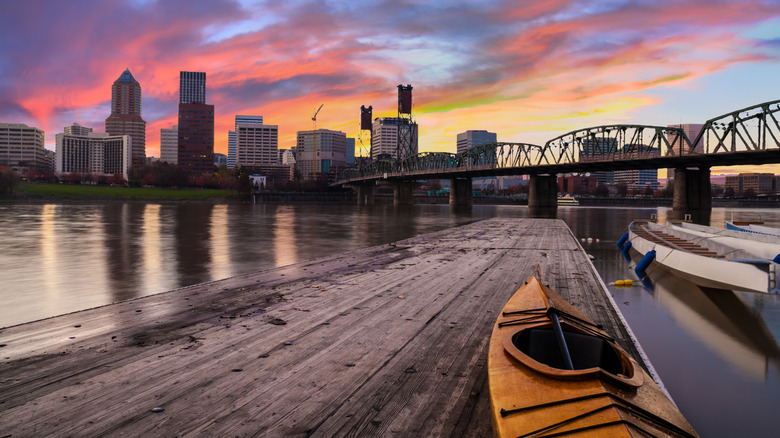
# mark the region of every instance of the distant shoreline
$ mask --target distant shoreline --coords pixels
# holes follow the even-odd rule
[[[219,203],[252,203],[251,199],[243,197],[236,192],[216,189],[141,187],[136,188],[103,186],[58,184],[21,183],[13,195],[0,197],[0,203],[29,202],[140,202],[196,202]],[[349,191],[299,192],[280,192],[266,191],[256,194],[255,202],[266,204],[305,203],[331,203],[348,204],[356,202],[356,195]],[[580,206],[623,206],[646,207],[671,207],[673,198],[623,198],[601,197],[579,197]],[[712,198],[713,207],[738,208],[780,208],[780,200],[760,199],[734,199]],[[527,198],[490,195],[475,195],[472,202],[476,205],[527,205]],[[414,204],[449,204],[449,195],[436,195],[414,194]],[[377,193],[374,200],[378,204],[392,204],[394,195],[386,193]]]
[[[0,198],[0,202],[81,202],[86,201],[113,202],[118,201],[129,202],[215,202],[224,203],[241,202],[240,198],[236,192],[214,189],[138,187],[122,187],[87,185],[32,183],[20,183],[14,194]]]

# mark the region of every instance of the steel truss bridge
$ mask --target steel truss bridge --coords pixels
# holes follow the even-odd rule
[[[692,167],[702,167],[780,163],[780,99],[745,108],[707,120],[697,138],[691,140],[680,127],[620,124],[591,127],[573,131],[547,141],[543,146],[525,143],[502,142],[477,146],[460,154],[433,152],[423,152],[398,161],[374,161],[368,165],[342,172],[334,185],[364,182],[381,179],[400,181],[434,178],[467,178],[518,175],[547,175],[564,173]]]

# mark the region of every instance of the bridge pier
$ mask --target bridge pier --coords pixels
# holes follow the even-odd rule
[[[449,197],[449,204],[451,208],[471,208],[473,204],[472,195],[472,182],[471,178],[452,178],[451,183]]]
[[[413,205],[413,190],[416,184],[413,182],[394,182],[393,185],[393,202],[394,206],[409,205]]]
[[[551,218],[555,218],[557,214],[557,174],[541,175],[531,174],[529,182],[529,192],[528,197],[529,215],[532,217]]]
[[[357,192],[357,205],[374,205],[374,183],[370,182],[372,183],[356,184],[353,186]]]
[[[674,186],[672,215],[674,219],[680,220],[685,219],[685,214],[690,214],[693,222],[701,224],[709,225],[711,215],[712,203],[712,198],[709,167],[699,167],[698,169],[684,168],[675,168],[674,173]]]

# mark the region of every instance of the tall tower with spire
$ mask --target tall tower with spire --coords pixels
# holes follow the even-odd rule
[[[130,135],[132,162],[132,166],[142,166],[145,161],[146,123],[141,116],[141,85],[135,80],[128,67],[113,84],[111,90],[111,113],[105,123],[105,131],[111,135]]]

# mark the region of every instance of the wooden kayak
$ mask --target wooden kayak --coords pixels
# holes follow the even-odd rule
[[[696,437],[696,433],[677,408],[641,366],[613,341],[610,337],[576,309],[532,276],[509,300],[494,326],[489,347],[488,370],[494,429],[498,437],[543,437],[566,436],[589,437],[631,437],[635,436]]]

